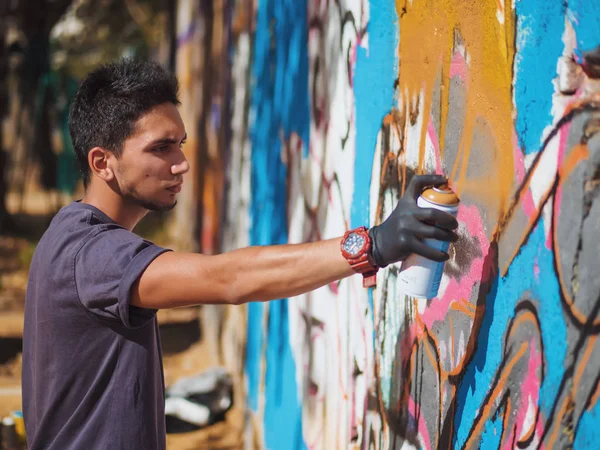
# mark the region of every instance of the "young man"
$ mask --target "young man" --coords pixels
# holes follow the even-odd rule
[[[434,209],[420,209],[415,200],[424,187],[444,183],[446,179],[435,175],[415,176],[395,210],[384,223],[369,230],[362,228],[350,231],[343,237],[313,243],[246,248],[215,256],[167,251],[135,235],[132,230],[148,211],[173,209],[188,165],[182,149],[187,133],[178,111],[177,80],[155,64],[124,60],[92,72],[83,82],[74,101],[70,116],[70,132],[87,187],[83,199],[64,208],[57,214],[40,241],[32,261],[26,299],[23,362],[23,407],[30,450],[110,449],[115,450],[150,450],[165,449],[164,386],[156,310],[198,304],[239,304],[294,296],[359,272],[369,284],[379,267],[398,261],[415,252],[440,262],[448,256],[423,244],[422,237],[455,242],[457,222],[451,215]]]

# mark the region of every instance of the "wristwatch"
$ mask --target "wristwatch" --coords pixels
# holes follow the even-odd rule
[[[371,287],[376,285],[376,275],[379,269],[371,255],[371,240],[366,227],[360,227],[355,229],[347,231],[341,241],[341,250],[342,254],[346,259],[354,271],[363,275],[363,287]]]

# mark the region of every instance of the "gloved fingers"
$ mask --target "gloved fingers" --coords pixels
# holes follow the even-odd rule
[[[456,242],[459,238],[457,234],[453,231],[429,225],[425,223],[421,222],[415,226],[414,232],[417,237],[421,238],[430,239],[434,239],[442,241],[452,242]]]
[[[386,260],[382,256],[379,247],[378,234],[379,230],[379,226],[373,226],[369,231],[369,235],[372,241],[371,254],[377,265],[384,268],[387,264]]]
[[[438,186],[447,183],[447,178],[441,175],[431,174],[424,175],[414,175],[406,189],[405,195],[415,200],[416,200],[425,188],[432,186]]]
[[[444,262],[449,259],[449,255],[446,253],[435,249],[429,246],[423,242],[419,240],[415,239],[411,245],[411,249],[413,253],[420,255],[428,259],[439,262]]]
[[[412,214],[421,221],[434,226],[448,230],[455,230],[458,226],[458,222],[454,216],[444,211],[439,210],[434,208],[420,208]]]

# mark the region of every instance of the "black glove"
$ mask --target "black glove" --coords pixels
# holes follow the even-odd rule
[[[448,181],[445,177],[438,175],[416,175],[411,180],[403,196],[390,216],[381,224],[370,229],[369,233],[372,243],[372,255],[378,266],[384,267],[392,263],[406,259],[410,254],[415,253],[432,260],[442,262],[449,258],[448,254],[434,249],[421,240],[427,238],[453,242],[458,241],[458,235],[452,231],[458,227],[458,223],[454,216],[446,212],[432,208],[422,208],[417,205],[417,199],[426,187],[442,185]]]

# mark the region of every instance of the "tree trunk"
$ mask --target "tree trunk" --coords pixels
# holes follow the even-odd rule
[[[5,25],[3,19],[5,16],[5,11],[0,11],[0,233],[4,232],[7,224],[10,220],[8,216],[6,205],[6,184],[7,162],[8,156],[5,151],[4,146],[3,126],[1,126],[2,122],[8,111],[8,98],[6,81],[8,68],[8,53],[5,40]]]

